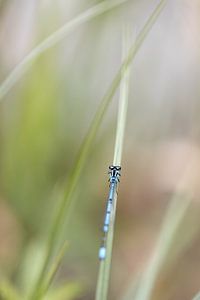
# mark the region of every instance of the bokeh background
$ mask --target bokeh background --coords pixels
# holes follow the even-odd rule
[[[200,220],[200,143],[200,104],[199,100],[200,88],[200,37],[199,33],[200,19],[200,2],[196,0],[174,0],[169,2],[146,39],[131,67],[130,97],[124,147],[115,236],[112,273],[109,299],[120,299],[145,267],[153,251],[167,206],[171,196],[191,160],[195,162],[185,191],[193,194],[193,203],[183,229],[176,240],[167,261],[158,278],[153,299],[172,300],[190,300],[200,288]],[[7,281],[22,294],[31,287],[34,275],[40,263],[46,236],[56,208],[60,185],[66,180],[75,160],[79,148],[103,95],[109,86],[121,63],[122,26],[126,21],[131,29],[131,36],[133,40],[158,2],[154,0],[132,0],[116,9],[96,18],[75,30],[55,46],[41,55],[3,99],[0,105],[0,277],[2,282]],[[66,299],[94,299],[98,269],[97,253],[101,238],[101,229],[108,187],[107,178],[107,169],[112,160],[115,135],[118,93],[114,98],[99,131],[75,193],[74,202],[65,230],[65,237],[69,244],[64,261],[54,284],[55,287],[63,282],[80,285],[80,289]],[[0,0],[0,78],[2,82],[12,70],[32,48],[54,31],[81,12],[99,2],[92,0],[28,0]]]

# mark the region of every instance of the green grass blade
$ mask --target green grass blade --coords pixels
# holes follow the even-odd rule
[[[23,298],[18,292],[12,284],[6,279],[1,279],[0,282],[0,299],[5,300],[23,300]]]
[[[47,50],[52,47],[58,43],[63,39],[70,33],[79,26],[112,9],[128,1],[129,0],[112,0],[108,1],[104,1],[92,7],[79,15],[64,25],[44,40],[37,46],[27,55],[24,58],[13,70],[5,80],[1,83],[0,88],[0,102],[3,98],[15,84],[23,75],[39,56]]]
[[[121,161],[123,142],[124,133],[125,127],[126,116],[128,101],[128,89],[129,73],[127,69],[134,56],[137,52],[145,38],[148,33],[157,19],[164,6],[166,3],[166,1],[160,1],[160,2],[148,20],[139,34],[134,44],[130,49],[127,58],[126,58],[122,68],[123,76],[124,79],[121,88],[120,103],[119,108],[118,119],[116,137],[115,148],[114,153],[113,164],[117,164],[121,165]],[[107,240],[107,250],[106,259],[100,262],[100,266],[97,284],[96,295],[96,300],[106,300],[107,298],[109,282],[110,271],[112,254],[112,250],[114,230],[115,219],[117,199],[117,194],[115,194],[114,204]]]
[[[60,285],[61,286],[56,287],[49,292],[45,297],[44,300],[66,300],[79,299],[80,294],[82,294],[84,290],[80,283],[73,282],[69,282],[65,283]]]
[[[61,264],[63,258],[65,254],[68,244],[65,242],[61,248],[58,254],[55,258],[50,269],[47,274],[45,281],[44,279],[44,284],[42,288],[41,286],[41,291],[39,295],[40,299],[41,298],[46,294],[49,289],[52,282]]]
[[[128,101],[129,81],[130,74],[129,68],[127,68],[125,73],[124,74],[122,82],[121,80],[120,91],[120,98],[118,112],[117,128],[116,133],[114,152],[113,165],[121,165],[122,152],[123,146],[124,136],[126,121],[128,105]],[[125,58],[128,52],[130,43],[129,38],[130,40],[130,35],[129,31],[130,31],[127,27],[125,30],[124,28],[123,39],[123,47],[122,51],[123,55],[123,59]]]
[[[66,189],[59,208],[58,213],[55,219],[52,224],[52,228],[50,233],[48,237],[47,248],[47,253],[36,284],[32,294],[30,298],[32,300],[38,300],[38,294],[40,289],[43,284],[43,280],[56,245],[57,237],[58,239],[59,232],[62,227],[63,223],[66,218],[66,212],[71,203],[72,196],[79,179],[82,170],[84,166],[88,156],[92,143],[94,140],[98,129],[101,123],[109,105],[126,71],[126,70],[136,55],[146,36],[153,25],[158,16],[162,9],[166,1],[162,0],[157,7],[139,34],[134,44],[130,49],[126,58],[120,68],[117,74],[113,80],[108,90],[103,98],[97,111],[91,124],[87,134],[80,148],[75,164],[69,177],[68,181],[66,185]]]
[[[121,161],[123,145],[124,135],[126,120],[128,104],[128,99],[129,79],[130,75],[129,68],[127,68],[124,74],[123,79],[120,86],[120,95],[118,113],[118,117],[116,135],[114,153],[113,165],[121,165]],[[113,240],[116,209],[117,199],[117,193],[115,193],[113,204],[114,206],[112,211],[110,225],[107,239],[106,256],[105,260],[100,261],[100,266],[98,279],[96,293],[96,300],[102,300],[107,299],[108,290],[110,273],[112,253]],[[128,51],[129,45],[129,37],[125,31],[123,37],[123,57],[126,57]]]
[[[144,272],[143,277],[142,277],[134,299],[134,300],[149,300],[151,299],[156,280],[161,269],[169,253],[171,247],[173,243],[177,232],[187,212],[190,205],[191,201],[190,197],[186,197],[181,193],[178,192],[174,194],[173,198],[170,202],[170,204],[164,220],[160,235],[155,249],[148,265]],[[134,298],[130,296],[130,300]]]
[[[147,267],[144,272],[143,277],[142,277],[134,300],[149,300],[151,299],[154,287],[160,271],[164,264],[166,260],[176,236],[177,233],[186,215],[191,204],[192,195],[187,192],[187,188],[188,174],[190,174],[195,163],[191,162],[188,167],[188,168],[181,179],[171,200],[166,214],[163,223],[156,247],[151,258]]]

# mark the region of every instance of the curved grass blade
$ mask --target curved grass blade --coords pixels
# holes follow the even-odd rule
[[[55,45],[63,39],[70,33],[79,26],[110,10],[111,10],[120,5],[128,1],[129,0],[112,0],[108,1],[106,0],[92,7],[79,15],[70,21],[53,33],[32,50],[29,54],[25,56],[23,60],[18,64],[8,76],[0,85],[0,101],[23,75],[39,56],[47,50]]]
[[[98,128],[99,128],[104,116],[111,101],[128,67],[136,55],[146,36],[156,20],[164,5],[167,0],[162,0],[148,20],[136,39],[135,43],[133,45],[130,49],[126,58],[121,66],[119,70],[102,100],[91,124],[78,153],[78,155],[73,168],[66,185],[66,189],[63,197],[57,214],[52,226],[50,233],[48,237],[47,246],[47,253],[40,273],[34,289],[30,299],[33,300],[39,299],[38,294],[40,293],[40,289],[43,284],[43,279],[46,272],[54,250],[57,240],[60,229],[62,226],[66,217],[66,212],[70,205],[73,193],[80,177],[81,172],[84,166],[86,161],[93,141],[94,141]]]

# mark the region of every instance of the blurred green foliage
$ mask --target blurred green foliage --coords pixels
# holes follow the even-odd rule
[[[90,124],[98,104],[111,82],[118,69],[121,55],[121,24],[124,19],[130,20],[133,30],[137,34],[158,1],[130,1],[122,7],[108,13],[77,29],[58,45],[44,53],[9,93],[0,104],[0,296],[4,300],[16,300],[26,298],[33,288],[42,261],[45,255],[45,241],[79,148]],[[179,175],[184,173],[184,164],[194,157],[196,167],[191,173],[198,181],[199,175],[199,50],[199,4],[195,1],[184,0],[171,2],[150,35],[145,41],[145,46],[139,51],[130,85],[130,104],[125,142],[125,149],[114,249],[112,279],[109,299],[117,299],[145,267],[156,243],[169,197],[175,191]],[[86,299],[94,299],[98,267],[97,255],[104,205],[107,190],[106,171],[112,157],[116,111],[116,105],[112,104],[96,138],[90,156],[74,196],[77,205],[70,209],[69,219],[64,225],[63,240],[67,240],[69,244],[63,263],[45,300]],[[0,1],[0,77],[2,82],[10,72],[34,46],[46,36],[85,9],[97,3],[97,1],[24,1]],[[167,262],[159,276],[153,295],[155,300],[188,300],[198,291],[199,285],[199,199],[199,186],[190,184],[193,192],[192,209],[170,252]]]

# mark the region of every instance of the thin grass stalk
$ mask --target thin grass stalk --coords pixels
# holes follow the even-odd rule
[[[127,68],[121,81],[120,88],[120,98],[118,112],[118,116],[116,133],[115,144],[114,150],[113,165],[121,165],[122,154],[124,137],[126,121],[127,117],[128,102],[129,84],[130,72],[129,68]],[[122,54],[123,56],[122,61],[124,60],[127,55],[130,45],[130,29],[128,26],[125,30],[124,28],[123,37],[123,45]]]
[[[78,155],[73,168],[66,185],[66,189],[63,196],[55,219],[52,223],[52,227],[48,236],[47,247],[47,252],[40,272],[31,296],[30,299],[33,300],[39,300],[38,294],[40,293],[40,289],[43,284],[43,280],[56,245],[59,232],[66,218],[66,212],[70,205],[72,200],[72,196],[76,186],[80,177],[81,172],[84,166],[86,161],[93,141],[94,141],[98,128],[99,128],[104,116],[111,101],[116,92],[119,85],[127,69],[139,50],[146,36],[152,27],[158,17],[164,6],[167,0],[161,0],[158,5],[154,11],[145,24],[143,28],[138,35],[135,42],[130,49],[127,56],[116,75],[101,102],[88,131],[87,135],[86,135],[78,153]]]
[[[22,61],[14,68],[5,80],[1,83],[0,88],[0,102],[3,98],[15,84],[24,74],[27,71],[40,55],[58,43],[74,30],[81,25],[86,23],[98,16],[111,10],[118,6],[123,4],[130,0],[112,0],[108,1],[106,0],[92,7],[80,14],[76,17],[68,22],[49,36],[45,39],[28,54],[24,57]]]
[[[136,294],[134,300],[148,300],[152,299],[152,295],[155,285],[156,281],[172,245],[175,240],[176,234],[187,212],[191,202],[189,197],[185,197],[181,194],[176,193],[171,201],[167,212],[157,245],[148,266],[147,267],[144,272],[144,275],[140,282],[138,289],[136,290]],[[134,298],[130,296],[130,300]]]
[[[63,258],[65,254],[68,244],[66,241],[62,246],[60,250],[54,260],[51,266],[49,271],[48,272],[45,280],[44,281],[43,287],[41,287],[41,291],[39,297],[41,297],[41,298],[46,294],[49,289],[54,278],[61,264]]]
[[[83,286],[79,283],[73,281],[71,282],[68,280],[67,282],[63,282],[63,283],[53,288],[43,299],[46,300],[75,300],[80,299],[80,295],[82,295],[83,294],[85,290]],[[20,300],[22,300],[21,298]]]
[[[131,49],[126,60],[125,61],[126,65],[126,69],[124,73],[124,78],[121,82],[121,90],[118,117],[116,136],[114,152],[113,165],[121,165],[121,161],[124,135],[128,102],[128,93],[129,73],[128,68],[129,64],[129,60],[135,51],[137,52],[138,48],[142,42],[145,38],[148,32],[153,25],[163,8],[167,1],[161,1],[156,8],[152,14],[143,28]],[[111,219],[109,229],[107,240],[106,259],[100,261],[100,265],[97,283],[96,296],[96,300],[107,300],[109,282],[111,263],[113,242],[114,228],[116,211],[117,199],[117,193],[115,193],[114,204],[113,210],[111,215]]]
[[[123,146],[125,127],[127,114],[128,102],[128,96],[129,82],[130,72],[129,68],[127,68],[120,86],[120,96],[119,101],[118,116],[116,134],[114,152],[113,165],[121,166],[121,162]],[[114,197],[112,214],[111,215],[111,220],[107,240],[106,255],[106,259],[100,261],[100,266],[96,292],[96,300],[102,300],[107,299],[108,290],[110,273],[112,253],[114,230],[117,200],[117,193],[115,193]],[[126,31],[123,34],[123,60],[127,54],[129,46],[129,37]]]
[[[120,298],[122,300],[131,300],[129,299],[133,300],[135,296],[140,282],[140,277],[142,276],[136,275],[136,278],[134,278],[126,289],[123,294]]]
[[[192,164],[190,164],[182,179],[178,185],[176,190],[170,202],[169,207],[165,216],[157,244],[147,267],[144,272],[143,277],[142,277],[138,288],[134,300],[148,300],[152,299],[152,294],[159,274],[170,252],[171,247],[175,241],[176,235],[186,215],[191,204],[192,195],[187,192],[187,176],[191,173],[192,169]],[[134,299],[130,296],[130,300]]]

